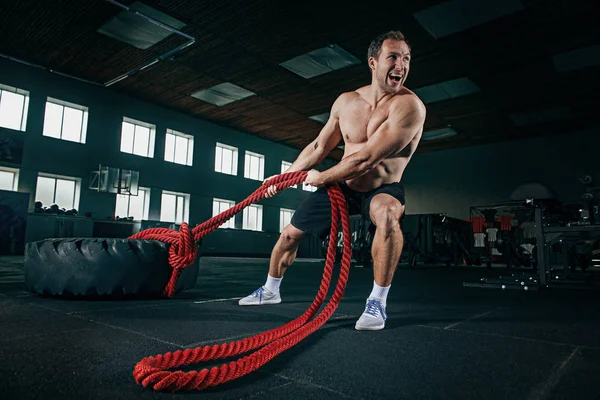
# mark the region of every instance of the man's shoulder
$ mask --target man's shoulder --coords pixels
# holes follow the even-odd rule
[[[390,106],[392,106],[404,108],[408,107],[417,109],[425,111],[425,106],[421,99],[417,96],[414,92],[407,88],[402,88],[405,90],[393,96]]]
[[[360,92],[362,88],[359,89],[342,93],[338,96],[338,100],[345,103],[350,102],[357,99],[361,97],[361,93]]]

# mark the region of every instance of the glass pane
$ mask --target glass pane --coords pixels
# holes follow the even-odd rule
[[[257,157],[252,156],[251,159],[251,166],[250,177],[253,179],[258,179],[259,177],[259,158]]]
[[[88,114],[88,112],[86,111],[84,112],[83,113],[83,121],[82,125],[81,138],[80,142],[83,143],[87,142],[86,141],[87,132]]]
[[[159,220],[169,222],[175,222],[175,217],[176,199],[175,195],[162,193],[162,197],[161,204],[161,216]]]
[[[264,157],[260,157],[259,160],[259,169],[258,180],[262,181],[263,179],[264,181]]]
[[[51,178],[42,177],[38,177],[37,183],[36,194],[35,200],[43,202],[43,206],[49,206],[54,203],[55,179]]]
[[[218,201],[213,200],[213,208],[212,215],[213,217],[218,215],[219,214],[220,206]]]
[[[76,142],[80,142],[81,138],[82,125],[83,117],[83,110],[78,110],[73,108],[65,107],[64,112],[64,116],[62,134],[62,139]]]
[[[29,96],[24,96],[24,104],[22,118],[21,127],[21,131],[25,131],[26,130],[26,126],[28,113],[29,100]]]
[[[135,132],[134,147],[133,154],[144,156],[148,156],[148,149],[150,137],[150,129],[142,126],[136,125],[135,128]]]
[[[187,157],[187,153],[188,141],[186,138],[179,136],[176,137],[175,156],[175,162],[179,164],[186,165]]]
[[[134,220],[138,221],[143,219],[144,212],[145,198],[145,190],[138,190],[138,196],[126,196],[129,197],[129,216],[133,216]]]
[[[134,125],[127,122],[123,122],[122,127],[122,133],[121,146],[120,151],[128,153],[133,153],[134,131]]]
[[[5,91],[2,91],[2,95],[0,99],[0,126],[11,129],[20,130],[23,115],[24,101],[24,96],[19,94]]]
[[[250,208],[249,209],[249,219],[248,224],[249,222],[249,228],[253,230],[256,230],[257,226],[257,211],[256,207],[252,207]]]
[[[193,138],[189,138],[187,142],[188,142],[187,157],[187,165],[192,166],[193,164],[193,148],[194,142]]]
[[[246,154],[245,153],[244,164],[244,176],[245,178],[249,178],[251,177],[250,170],[250,155]]]
[[[60,138],[60,134],[62,125],[63,110],[63,106],[58,105],[53,103],[47,102],[46,105],[44,120],[43,135],[46,136],[56,138]]]
[[[222,167],[222,171],[223,173],[232,174],[232,151],[228,149],[223,149]]]
[[[216,147],[215,162],[215,171],[218,172],[222,172],[222,148],[220,147]]]
[[[0,190],[8,190],[12,191],[13,190],[14,178],[15,174],[13,172],[1,171],[0,172]]]
[[[75,185],[75,181],[59,179],[57,179],[56,190],[55,203],[61,208],[71,209],[74,208]]]
[[[176,215],[175,222],[180,224],[183,220],[184,216],[184,197],[182,196],[177,196],[176,213]]]
[[[129,206],[129,198],[130,196],[118,194],[116,196],[116,203],[115,216],[123,218],[129,216],[128,210]]]
[[[165,161],[172,162],[174,162],[175,146],[175,136],[171,134],[167,134],[166,136],[165,147]]]

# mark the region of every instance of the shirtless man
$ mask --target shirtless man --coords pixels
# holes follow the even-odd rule
[[[410,49],[401,31],[391,31],[376,38],[369,46],[368,61],[372,76],[371,84],[339,96],[332,107],[329,119],[316,139],[306,147],[286,172],[309,170],[304,183],[319,187],[299,205],[290,223],[282,232],[272,252],[266,284],[238,302],[242,305],[255,305],[276,304],[281,302],[279,287],[286,269],[294,261],[300,241],[309,233],[324,238],[329,232],[331,221],[330,201],[325,186],[338,182],[346,198],[351,214],[361,214],[372,221],[376,228],[372,246],[374,277],[373,290],[367,299],[365,310],[354,327],[358,330],[379,330],[384,328],[386,319],[386,300],[403,247],[403,236],[399,225],[405,206],[404,191],[400,182],[404,171],[416,149],[422,134],[426,111],[424,105],[414,93],[403,86],[410,68]],[[345,143],[344,156],[338,164],[322,172],[314,169],[341,141]],[[271,185],[265,197],[271,197],[277,193],[277,188]]]

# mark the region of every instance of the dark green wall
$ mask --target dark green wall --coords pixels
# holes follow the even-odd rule
[[[260,182],[243,178],[245,150],[265,155],[265,177],[280,173],[281,160],[293,162],[300,152],[295,149],[185,115],[179,112],[121,95],[102,87],[98,87],[0,58],[0,83],[29,91],[30,99],[22,166],[20,164],[19,191],[34,193],[38,171],[83,178],[79,209],[80,216],[90,211],[95,219],[113,216],[116,199],[114,194],[100,193],[87,189],[90,172],[100,164],[140,171],[140,186],[152,188],[149,219],[159,219],[160,209],[161,189],[191,194],[189,219],[192,227],[212,217],[212,198],[216,197],[240,202],[260,186]],[[89,107],[89,116],[86,145],[45,137],[42,133],[45,103],[48,96]],[[156,133],[154,158],[146,158],[120,152],[120,135],[123,116],[155,124],[157,128]],[[163,161],[165,132],[167,128],[194,135],[194,154],[192,168]],[[268,233],[279,233],[279,207],[294,209],[309,192],[291,188],[276,197],[259,202],[263,205],[263,230]],[[238,176],[232,176],[213,172],[216,141],[238,147]],[[241,227],[241,213],[236,216],[237,225]],[[319,169],[332,164],[327,159]],[[34,200],[32,195],[30,206],[32,210]],[[256,233],[257,237],[265,237],[260,233]],[[258,252],[266,252],[262,247]]]
[[[499,143],[415,155],[405,173],[404,181],[406,189],[407,205],[407,214],[426,213],[444,213],[457,218],[469,218],[469,207],[508,201],[513,190],[522,183],[539,182],[554,190],[562,202],[579,201],[584,191],[584,187],[579,181],[579,177],[585,174],[592,175],[600,186],[600,166],[598,154],[600,149],[600,129],[589,129],[584,131],[576,131],[558,135],[503,142]]]

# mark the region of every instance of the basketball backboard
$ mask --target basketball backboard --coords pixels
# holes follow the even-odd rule
[[[103,165],[99,165],[98,170],[91,171],[88,188],[100,192],[102,192],[138,196],[139,178],[139,171],[110,167]]]

